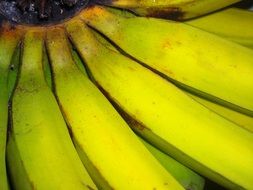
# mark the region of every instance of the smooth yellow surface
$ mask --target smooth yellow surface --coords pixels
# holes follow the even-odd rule
[[[68,45],[67,47],[66,38],[62,30],[55,30],[48,32],[47,45],[49,52],[53,70],[56,95],[58,99],[67,122],[72,132],[74,140],[78,145],[80,150],[80,154],[85,154],[91,162],[97,169],[103,180],[107,182],[106,188],[97,181],[98,185],[101,189],[139,190],[143,189],[184,189],[179,184],[160,164],[151,154],[139,140],[109,102],[103,95],[81,71],[75,66]],[[67,29],[72,35],[76,30],[75,25],[68,24]],[[81,34],[90,35],[87,29]],[[74,36],[82,39],[84,37],[82,36]],[[81,27],[85,25],[81,23]]]
[[[155,134],[166,142],[161,146],[173,146],[176,150],[170,153],[176,155],[182,155],[184,162],[194,168],[200,173],[225,186],[236,189],[253,189],[253,151],[252,147],[253,141],[253,134],[241,128],[216,114],[195,101],[176,87],[164,79],[130,59],[122,55],[103,46],[93,37],[84,32],[80,26],[75,28],[74,32],[69,32],[72,40],[86,64],[93,78],[106,92],[108,96],[112,100],[134,119],[144,125],[147,129],[141,127],[137,129],[146,136],[147,140],[150,135]],[[192,159],[194,162],[187,162]]]
[[[96,188],[86,171],[73,145],[65,123],[53,94],[45,81],[42,67],[43,31],[30,30],[25,36],[23,45],[22,64],[20,76],[18,84],[16,88],[12,102],[12,123],[10,135],[10,140],[7,147],[7,155],[10,177],[14,188],[24,190],[28,189],[47,190],[68,190],[73,189],[77,190],[92,189]]]

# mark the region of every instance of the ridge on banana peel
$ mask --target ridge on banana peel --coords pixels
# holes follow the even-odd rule
[[[48,31],[46,43],[50,59],[54,82],[54,91],[60,106],[70,130],[76,147],[80,156],[90,175],[99,189],[171,189],[175,190],[184,189],[160,164],[145,147],[127,125],[110,103],[91,81],[81,72],[75,64],[71,54],[70,48],[63,29],[55,28]],[[66,27],[72,27],[70,22]]]
[[[167,0],[111,0],[96,0],[101,4],[109,6],[121,8],[130,10],[139,15],[144,16],[159,17],[176,20],[184,20],[200,16],[223,8],[240,1],[241,0],[173,0],[175,1]]]
[[[0,189],[3,190],[8,190],[9,188],[7,177],[6,168],[5,154],[6,150],[7,129],[8,111],[8,102],[9,98],[8,83],[8,78],[9,72],[12,62],[12,60],[19,54],[14,53],[16,48],[17,47],[22,34],[20,30],[11,30],[11,28],[8,24],[4,23],[6,24],[1,25],[0,38]]]
[[[163,166],[163,167],[175,177],[185,189],[190,190],[202,190],[204,189],[205,179],[196,173],[191,170],[172,158],[141,138],[139,138],[143,143],[146,147],[153,155]]]
[[[248,116],[235,111],[227,108],[220,105],[194,95],[187,92],[186,92],[188,95],[201,104],[209,109],[223,117],[232,122],[233,122],[239,126],[253,133],[253,117]]]
[[[215,34],[223,37],[240,44],[250,48],[253,48],[253,13],[252,11],[236,8],[228,8],[211,14],[187,21],[185,23],[190,25]]]
[[[75,149],[68,132],[67,127],[59,109],[56,101],[49,87],[45,80],[42,66],[43,50],[43,39],[44,33],[39,29],[30,29],[25,35],[22,48],[22,65],[17,85],[12,98],[11,111],[11,126],[7,146],[7,160],[9,175],[14,189],[20,189],[24,190],[31,189],[78,189],[82,190],[87,189],[97,189],[84,167]]]
[[[231,189],[253,189],[253,152],[252,148],[253,138],[253,134],[239,127],[235,124],[221,117],[198,103],[188,96],[175,86],[146,68],[140,65],[134,61],[118,53],[107,48],[100,43],[84,24],[83,26],[79,21],[66,26],[67,31],[73,44],[74,44],[86,65],[90,75],[95,83],[114,104],[125,119],[135,132],[167,154],[171,155],[176,159],[193,169],[199,173],[220,184]]]
[[[93,6],[80,13],[80,18],[107,37],[117,45],[123,51],[130,56],[133,57],[147,67],[158,73],[181,88],[209,100],[220,104],[234,110],[253,117],[253,74],[253,66],[252,62],[253,58],[253,50],[242,46],[214,35],[182,23],[151,18],[144,18],[140,17],[128,18],[117,15],[100,6]],[[238,72],[244,73],[238,77]]]

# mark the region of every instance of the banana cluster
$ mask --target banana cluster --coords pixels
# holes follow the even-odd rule
[[[168,1],[138,1],[118,0],[116,1],[101,1],[102,4],[112,6],[93,5],[83,10],[73,18],[62,23],[52,26],[14,26],[6,22],[2,24],[0,38],[0,189],[33,190],[69,190],[98,189],[113,190],[204,190],[206,180],[214,182],[228,189],[241,190],[253,190],[253,49],[253,13],[236,8],[230,8],[198,18],[181,22],[169,20],[144,17],[153,15],[154,11],[171,10],[177,2],[168,5]],[[185,12],[183,20],[201,15],[238,1],[232,0],[223,2],[211,0],[203,0],[198,4],[187,0],[179,5]],[[207,3],[212,3],[209,9],[205,8]],[[120,10],[118,8],[128,9],[132,11]]]

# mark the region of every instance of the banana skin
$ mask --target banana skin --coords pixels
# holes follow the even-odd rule
[[[146,147],[158,161],[162,164],[164,168],[172,174],[180,183],[185,189],[190,190],[202,190],[204,189],[205,181],[204,177],[201,176],[191,170],[175,160],[168,155],[164,153],[143,139],[139,138]]]
[[[229,8],[222,10],[199,18],[190,20],[185,22],[185,23],[195,27],[199,28],[208,32],[213,33],[220,36],[250,48],[253,48],[253,12],[251,11],[238,8]]]
[[[159,19],[138,17],[132,18],[128,18],[117,15],[100,6],[93,6],[80,13],[80,17],[89,25],[105,35],[127,54],[137,60],[142,64],[156,72],[179,87],[201,97],[205,98],[234,110],[253,117],[253,66],[252,62],[253,58],[253,50],[239,45],[238,44],[182,23],[165,21]],[[238,72],[243,73],[238,78]]]
[[[248,116],[239,112],[233,110],[223,106],[211,101],[205,99],[198,96],[192,94],[186,91],[183,91],[196,101],[206,107],[210,110],[227,119],[232,122],[236,123],[239,126],[251,132],[253,132],[253,117]],[[109,41],[102,37],[97,32],[93,31],[93,33],[96,37],[98,41],[108,48],[112,50],[112,51],[119,52],[116,48],[116,47],[112,45]],[[122,14],[120,15],[124,14],[119,12],[119,10],[111,9],[109,10],[112,11],[117,14]],[[127,15],[130,17],[133,15]]]
[[[218,183],[230,189],[252,189],[253,185],[252,180],[253,176],[253,152],[252,148],[253,138],[253,134],[237,126],[237,125],[218,115],[195,101],[175,86],[156,74],[132,60],[114,51],[107,48],[97,41],[94,35],[88,33],[86,27],[79,24],[72,30],[68,30],[71,39],[86,65],[90,76],[94,82],[104,93],[111,101],[125,119],[135,132],[164,152],[172,156],[177,160],[201,174]]]

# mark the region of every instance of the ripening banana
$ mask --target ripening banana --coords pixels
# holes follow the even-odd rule
[[[139,15],[144,16],[159,17],[171,19],[176,20],[183,20],[203,15],[225,7],[240,1],[241,0],[183,0],[96,0],[101,4],[121,8],[127,9],[132,11]]]
[[[138,139],[134,133],[120,116],[110,103],[91,81],[79,70],[71,56],[71,51],[63,30],[59,28],[53,28],[47,32],[47,47],[51,63],[53,74],[55,94],[67,123],[73,136],[73,140],[81,158],[89,173],[99,189],[141,190],[152,189],[164,189],[183,190],[184,188],[167,172]],[[69,23],[67,27],[69,31],[74,32],[76,25]]]
[[[239,45],[228,40],[223,39],[217,36],[182,23],[165,21],[157,19],[136,17],[132,18],[128,18],[117,15],[100,6],[93,6],[80,13],[82,19],[91,26],[106,36],[128,54],[138,60],[144,65],[155,71],[178,86],[194,94],[216,102],[225,106],[253,117],[253,66],[252,62],[253,58],[253,50]],[[241,73],[239,78],[238,73]]]
[[[127,57],[119,53],[109,49],[97,40],[95,36],[84,26],[79,24],[71,29],[66,27],[73,44],[75,45],[87,67],[91,78],[110,100],[133,129],[140,135],[164,152],[172,156],[177,160],[216,182],[231,189],[253,189],[253,151],[252,147],[253,141],[253,134],[239,127],[235,124],[221,117],[195,101],[171,83]]]
[[[6,165],[5,156],[7,131],[8,109],[9,92],[8,89],[8,76],[11,65],[13,63],[12,61],[13,57],[14,59],[19,55],[14,53],[17,46],[19,42],[21,35],[22,32],[19,30],[11,30],[11,26],[7,25],[8,24],[3,24],[2,26],[1,24],[0,39],[0,189],[2,190],[6,190],[10,187],[8,187],[8,183],[6,171]]]
[[[66,190],[73,189],[77,190],[92,189],[97,189],[84,167],[76,151],[72,142],[66,125],[57,103],[49,87],[45,80],[42,66],[43,52],[43,31],[40,29],[30,29],[25,35],[23,44],[22,55],[22,65],[16,88],[12,99],[11,112],[11,122],[9,139],[7,145],[7,161],[11,181],[14,189],[26,190],[30,189],[45,190]]]
[[[188,168],[169,156],[164,153],[152,145],[141,138],[140,139],[146,147],[153,155],[162,165],[162,166],[176,178],[185,189],[190,190],[202,190],[204,189],[205,179],[199,175]]]
[[[222,10],[199,18],[190,20],[186,22],[185,23],[190,25],[215,34],[223,37],[248,47],[253,48],[253,13],[252,11],[236,8],[229,8]]]

